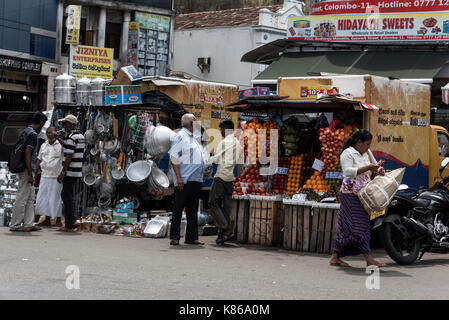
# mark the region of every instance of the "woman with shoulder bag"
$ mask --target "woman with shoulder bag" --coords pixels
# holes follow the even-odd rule
[[[340,155],[340,161],[344,178],[340,192],[340,200],[341,204],[338,217],[337,230],[337,235],[334,244],[334,251],[330,260],[330,264],[333,265],[349,267],[350,265],[340,259],[342,257],[363,254],[368,266],[373,265],[379,267],[385,267],[386,265],[375,260],[370,252],[370,218],[359,199],[357,193],[371,181],[373,175],[379,174],[384,175],[386,171],[381,166],[383,162],[377,162],[369,149],[373,137],[371,133],[367,130],[362,129],[353,134],[346,143]]]

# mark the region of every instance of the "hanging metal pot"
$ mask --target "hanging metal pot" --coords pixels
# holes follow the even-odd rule
[[[151,173],[153,162],[150,160],[141,160],[131,164],[127,169],[126,174],[127,178],[132,182],[139,184],[144,184],[146,180],[147,180]]]

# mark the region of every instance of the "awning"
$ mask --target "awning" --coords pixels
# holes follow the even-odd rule
[[[296,77],[307,76],[312,73],[359,74],[368,74],[386,77],[391,77],[401,79],[420,79],[447,76],[449,81],[449,52],[415,51],[363,51],[359,52],[355,51],[337,52],[339,51],[326,51],[324,52],[306,52],[284,53],[278,60],[274,62],[264,71],[255,78],[255,80],[263,80],[276,79],[279,77]],[[447,74],[442,71],[445,67]]]
[[[182,82],[180,81],[175,81],[159,79],[149,79],[148,81],[152,82],[155,85],[159,87],[164,86],[184,86],[186,85]],[[145,82],[145,79],[142,80]]]

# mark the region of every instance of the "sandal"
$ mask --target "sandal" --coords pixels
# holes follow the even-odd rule
[[[170,245],[179,245],[179,240],[171,240],[170,243]]]
[[[31,231],[40,231],[43,229],[41,227],[37,226],[33,226],[32,228],[31,226]]]

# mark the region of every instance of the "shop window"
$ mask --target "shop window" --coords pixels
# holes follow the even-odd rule
[[[40,35],[35,34],[31,34],[30,37],[30,54],[35,56],[48,58],[51,59],[55,59],[56,43],[56,39]]]
[[[118,59],[120,58],[121,38],[122,26],[121,24],[113,23],[107,23],[106,28],[105,48],[113,48],[114,50],[114,59]]]
[[[438,133],[438,148],[439,156],[444,157],[449,157],[449,139],[446,135],[442,133]]]

